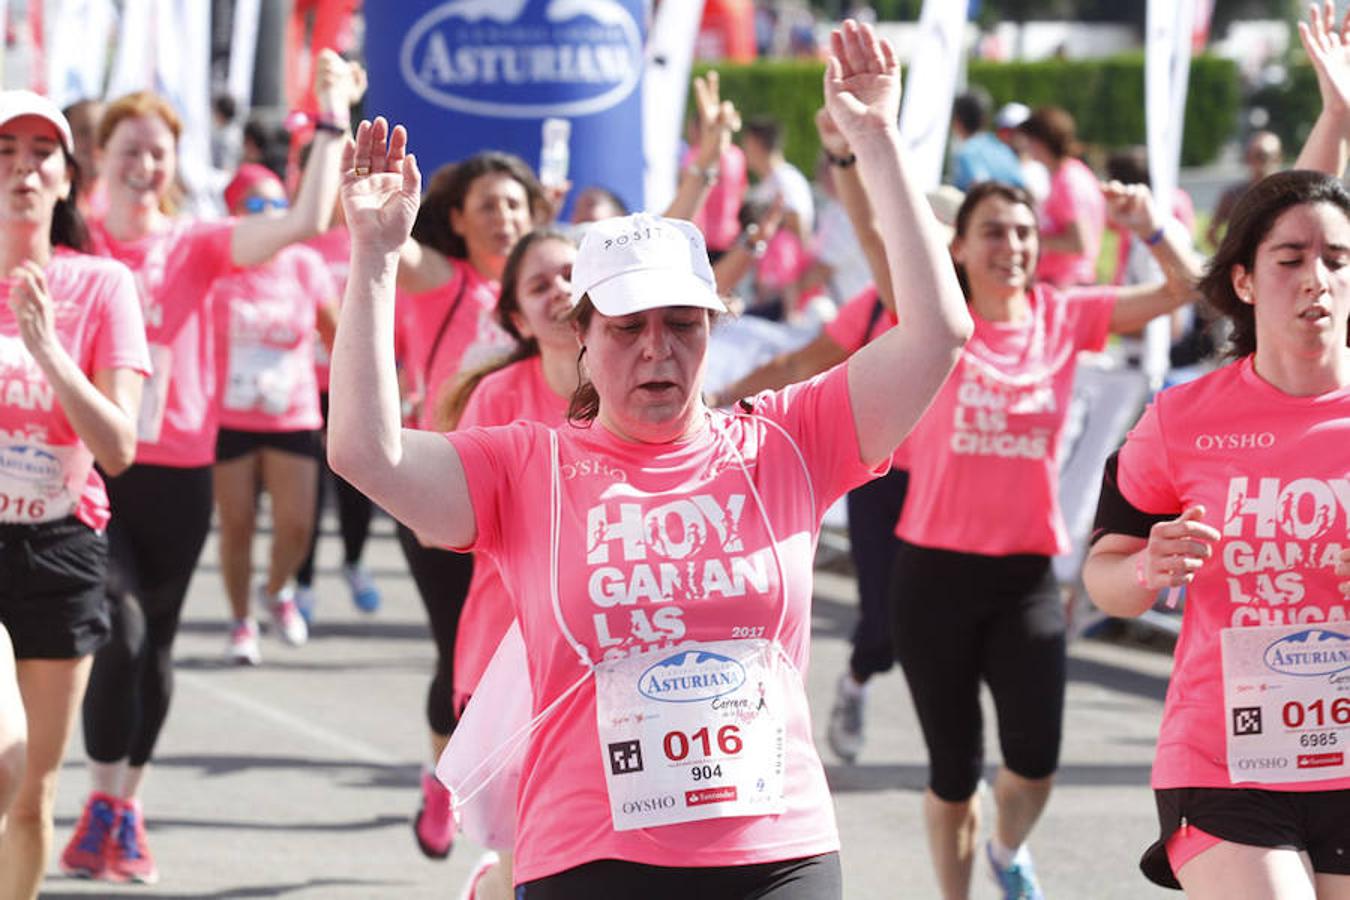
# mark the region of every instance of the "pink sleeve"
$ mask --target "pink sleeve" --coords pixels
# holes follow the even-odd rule
[[[94,370],[126,368],[148,376],[151,369],[144,322],[134,278],[129,270],[119,263],[110,263],[106,271],[102,302],[102,319],[95,333],[92,358]]]
[[[1117,483],[1124,498],[1134,507],[1146,513],[1163,514],[1179,512],[1184,504],[1176,491],[1164,434],[1160,404],[1161,396],[1151,403],[1129,434],[1118,455]]]
[[[326,263],[317,252],[311,251],[299,254],[297,272],[299,281],[304,287],[308,296],[312,299],[316,309],[326,305],[335,305],[338,299],[336,283]]]
[[[886,472],[890,466],[889,459],[873,469],[862,462],[847,381],[847,363],[842,363],[819,375],[776,392],[766,392],[755,399],[753,413],[778,422],[800,449],[815,490],[816,513],[820,517],[836,499],[853,488]]]
[[[1072,291],[1066,299],[1067,309],[1074,335],[1074,345],[1079,351],[1099,352],[1104,348],[1110,335],[1110,323],[1118,293],[1117,289],[1112,287],[1104,289],[1093,288]]]
[[[867,343],[867,331],[877,299],[877,288],[873,285],[869,285],[843,305],[840,309],[836,318],[825,325],[824,331],[837,344],[847,352],[851,354]]]
[[[546,429],[534,423],[521,422],[514,425],[488,428],[476,427],[444,434],[458,453],[468,485],[477,534],[473,545],[450,549],[496,552],[500,547],[502,533],[501,523],[509,514],[512,486],[527,465],[547,465],[547,459],[526,463],[538,436],[546,433]]]
[[[231,218],[223,220],[199,221],[193,223],[188,238],[192,243],[193,260],[195,264],[212,273],[212,277],[223,275],[238,269],[232,257],[232,235],[238,219]]]

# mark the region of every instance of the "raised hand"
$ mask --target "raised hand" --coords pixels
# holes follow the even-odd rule
[[[373,123],[363,120],[358,127],[354,143],[349,143],[343,151],[340,197],[352,241],[353,253],[395,253],[409,236],[420,202],[421,175],[414,156],[406,152],[407,136],[403,126],[396,126],[391,133],[384,117],[377,117]]]
[[[1142,184],[1123,184],[1117,180],[1101,184],[1101,189],[1106,202],[1106,209],[1109,221],[1113,224],[1128,229],[1142,238],[1147,238],[1155,233],[1163,225],[1149,188]]]
[[[1205,511],[1201,505],[1187,508],[1177,519],[1156,524],[1151,527],[1148,543],[1140,558],[1136,574],[1141,585],[1151,590],[1182,586],[1191,582],[1195,574],[1213,554],[1213,544],[1221,539],[1220,532],[1201,521]]]
[[[709,71],[705,76],[695,77],[693,86],[699,125],[699,142],[697,156],[698,165],[702,168],[707,168],[717,163],[731,142],[731,136],[742,127],[740,116],[732,101],[720,99],[720,83],[717,71]]]
[[[322,116],[346,122],[350,107],[359,101],[365,90],[365,72],[358,64],[347,62],[331,49],[325,49],[318,55],[315,72],[314,89]]]
[[[1324,109],[1333,112],[1344,113],[1350,110],[1350,9],[1338,29],[1335,24],[1335,8],[1332,0],[1327,0],[1320,6],[1316,2],[1310,6],[1308,22],[1299,22],[1298,28],[1300,39],[1314,68]]]
[[[853,145],[862,137],[897,127],[901,93],[901,80],[896,55],[888,41],[878,38],[871,26],[847,20],[832,33],[830,54],[827,59],[824,81],[825,107],[841,134]]]
[[[20,336],[27,350],[40,361],[57,343],[53,319],[52,303],[47,287],[42,267],[32,260],[21,263],[9,273],[14,283],[8,299],[9,306],[16,318]]]

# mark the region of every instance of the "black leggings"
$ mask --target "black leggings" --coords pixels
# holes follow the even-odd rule
[[[595,898],[641,898],[645,900],[686,900],[692,896],[703,900],[837,900],[842,897],[842,875],[838,852],[799,859],[751,865],[699,868],[672,868],[608,859],[588,863],[517,887],[516,900],[591,900]]]
[[[942,801],[963,802],[974,794],[983,770],[983,725],[979,697],[981,680],[988,684],[994,701],[1004,766],[1028,780],[1047,777],[1057,769],[1061,738],[1066,676],[1066,623],[1061,595],[1049,557],[1035,555],[987,556],[919,547],[902,541],[896,557],[893,595],[896,648],[924,734],[930,765],[929,787]]]
[[[850,669],[859,682],[890,670],[895,656],[891,634],[890,596],[892,571],[899,542],[894,535],[908,485],[908,471],[893,469],[885,475],[852,490],[847,495],[848,530],[859,595],[859,619],[853,635]]]
[[[108,531],[110,553],[107,588],[111,606],[112,638],[96,653],[83,706],[83,727],[86,752],[95,762],[112,763],[126,759],[132,767],[142,767],[149,761],[168,711],[173,684],[172,647],[188,587],[209,530],[212,508],[212,467],[182,468],[138,464],[106,482],[113,512]]]
[[[335,495],[339,526],[343,544],[345,565],[355,565],[360,561],[370,530],[374,509],[373,502],[344,479],[332,472],[327,463],[326,453],[321,453],[318,471],[318,489],[316,493],[315,521],[308,552],[296,575],[296,583],[307,588],[313,585],[315,558],[323,512],[330,482]],[[328,413],[328,392],[319,394],[326,432]]]
[[[473,573],[473,555],[422,546],[412,531],[400,523],[397,529],[398,540],[427,613],[437,653],[436,667],[428,692],[426,703],[427,722],[436,735],[448,736],[453,730],[456,721],[453,693],[453,666],[457,629]]]

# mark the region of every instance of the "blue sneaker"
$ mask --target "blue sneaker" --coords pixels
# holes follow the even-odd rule
[[[359,563],[355,564],[343,564],[342,573],[350,589],[354,605],[361,611],[367,613],[373,613],[378,610],[381,602],[381,595],[367,571]]]
[[[1015,854],[1010,865],[1006,868],[1000,865],[993,852],[992,841],[986,841],[985,854],[989,863],[992,877],[1000,889],[1004,900],[1044,900],[1044,895],[1038,882],[1030,853],[1025,844]]]

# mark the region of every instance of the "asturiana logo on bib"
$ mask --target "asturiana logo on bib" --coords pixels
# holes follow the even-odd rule
[[[39,447],[30,445],[13,445],[0,447],[0,474],[26,481],[42,482],[61,477],[61,462],[55,455]]]
[[[1274,671],[1297,676],[1319,676],[1331,674],[1350,668],[1350,637],[1340,633],[1314,628],[1289,635],[1271,644],[1267,649],[1264,657],[1266,665]]]
[[[429,102],[459,112],[499,118],[577,117],[601,112],[622,102],[637,86],[644,63],[640,29],[631,11],[620,0],[450,0],[425,13],[407,32],[400,51],[400,72],[411,89]]]
[[[639,692],[650,699],[666,702],[694,702],[712,699],[735,690],[746,682],[744,667],[736,660],[716,653],[697,651],[681,651],[656,662],[643,672],[639,680]]]

